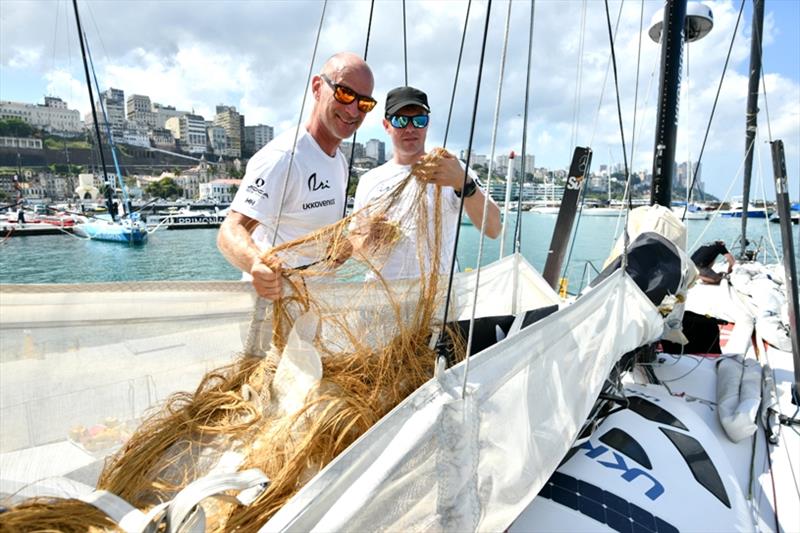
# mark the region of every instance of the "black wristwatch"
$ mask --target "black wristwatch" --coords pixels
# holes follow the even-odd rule
[[[473,179],[469,178],[464,188],[463,194],[464,198],[468,198],[472,196],[476,193],[477,189],[477,185]],[[462,198],[462,191],[454,189],[454,193],[455,193],[457,197]]]

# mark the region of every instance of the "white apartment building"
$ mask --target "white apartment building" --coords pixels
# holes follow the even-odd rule
[[[510,159],[508,155],[499,155],[495,157],[496,168],[496,172],[505,174],[508,169]],[[532,153],[525,156],[525,170],[526,174],[533,174],[535,170],[535,157]],[[513,160],[514,162],[514,169],[517,175],[521,172],[522,166],[522,158],[520,155],[516,155]]]
[[[83,124],[81,120],[79,111],[68,109],[66,102],[56,97],[45,97],[44,104],[32,104],[8,101],[0,101],[0,119],[17,118],[36,128],[40,128],[52,133],[58,133],[72,135],[80,134],[83,130]]]
[[[182,116],[169,118],[166,122],[165,127],[172,131],[174,137],[181,142],[182,149],[190,153],[204,153],[207,148],[207,141],[205,120],[202,116],[190,114],[186,114]]]
[[[138,124],[137,122],[128,122],[128,127],[125,129],[119,142],[135,146],[146,147],[150,147],[150,141],[147,128]]]
[[[232,202],[234,196],[242,180],[236,179],[218,179],[205,183],[199,184],[200,195],[200,199],[213,201],[225,204]]]

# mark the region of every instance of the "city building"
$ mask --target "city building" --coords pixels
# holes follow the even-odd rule
[[[252,126],[247,126],[244,128],[245,132],[245,142],[244,147],[245,153],[249,156],[251,156],[274,138],[274,131],[273,127],[268,125],[259,124]]]
[[[152,105],[152,110],[155,115],[155,128],[164,128],[167,120],[170,118],[177,118],[190,112],[186,111],[177,110],[174,106],[168,106],[153,102]]]
[[[107,120],[113,136],[115,139],[121,139],[125,128],[126,117],[125,106],[124,91],[114,88],[110,88],[100,94],[100,102],[96,103],[98,116],[98,120],[102,123],[104,120],[100,103],[104,106]],[[104,128],[100,128],[102,132],[105,133]]]
[[[216,105],[216,115],[214,119],[214,124],[223,127],[228,138],[228,155],[231,157],[241,157],[242,151],[242,145],[244,138],[244,117],[238,113],[234,106]]]
[[[207,149],[207,138],[205,120],[201,115],[185,114],[181,116],[169,118],[166,122],[165,127],[171,131],[176,140],[180,141],[181,148],[185,151],[191,153],[204,153]]]
[[[217,155],[223,156],[228,154],[228,138],[224,128],[221,126],[214,125],[212,121],[207,121],[206,123],[208,142],[212,152]]]
[[[349,141],[342,141],[339,148],[345,157],[349,165],[351,153],[352,153],[355,160],[363,159],[366,155],[364,147],[361,143],[355,142],[355,152],[353,152],[353,143]]]
[[[0,137],[0,147],[11,148],[24,149],[43,150],[42,139],[33,138]]]
[[[242,180],[238,179],[217,179],[199,185],[200,195],[200,199],[222,204],[227,204],[231,203]]]
[[[365,153],[366,157],[373,159],[378,166],[386,162],[385,147],[385,143],[377,139],[370,139],[366,144],[365,149]]]
[[[139,95],[130,95],[127,100],[127,118],[129,122],[134,122],[141,126],[151,129],[158,126],[157,118],[153,110],[152,104],[149,96]]]
[[[199,164],[195,167],[181,171],[181,173],[173,178],[177,184],[183,191],[183,197],[189,199],[196,199],[200,197],[200,186],[209,182],[211,174],[208,162],[202,156]]]
[[[51,133],[71,136],[80,135],[84,129],[79,110],[68,109],[66,102],[56,97],[45,97],[43,105],[8,101],[0,101],[0,119],[18,118],[33,127],[41,129]]]
[[[150,140],[147,127],[137,122],[128,122],[127,127],[123,132],[122,136],[119,140],[119,142],[130,145],[144,147],[150,147]]]
[[[175,148],[175,139],[171,130],[163,127],[158,127],[150,130],[149,135],[153,145],[158,148],[171,150]]]

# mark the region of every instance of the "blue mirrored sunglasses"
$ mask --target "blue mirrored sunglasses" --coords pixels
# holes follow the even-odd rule
[[[425,114],[412,116],[398,115],[394,115],[387,117],[394,128],[401,129],[405,128],[410,122],[414,127],[419,129],[427,127],[429,120],[429,115]]]

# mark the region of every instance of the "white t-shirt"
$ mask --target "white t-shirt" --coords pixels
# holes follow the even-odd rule
[[[262,148],[249,160],[243,180],[231,205],[231,209],[256,220],[262,224],[251,234],[254,241],[263,251],[271,247],[276,224],[278,228],[276,244],[299,238],[324,226],[338,221],[342,218],[347,182],[347,162],[339,150],[333,158],[324,152],[313,137],[305,130],[301,131],[298,137],[291,170],[287,178],[287,171],[291,157],[295,130],[290,130],[280,135]],[[287,184],[281,212],[281,205],[284,180]],[[277,225],[279,212],[280,221]]]
[[[387,279],[415,278],[420,276],[420,267],[417,246],[417,217],[410,217],[400,225],[404,236],[395,246],[381,270],[381,275]],[[411,169],[411,165],[400,165],[390,161],[362,175],[357,186],[354,204],[354,212],[368,205],[376,199],[384,196],[408,175]],[[460,200],[455,194],[452,188],[447,187],[442,189],[442,235],[440,257],[440,272],[449,272],[458,221]],[[422,184],[414,179],[405,189],[401,198],[388,215],[391,221],[400,221],[414,207],[411,203],[415,195],[415,191],[412,187],[427,187],[429,214],[429,239],[433,244],[433,217],[435,186]],[[425,256],[424,265],[430,265],[430,258]],[[470,171],[470,176],[475,180],[476,176]]]

